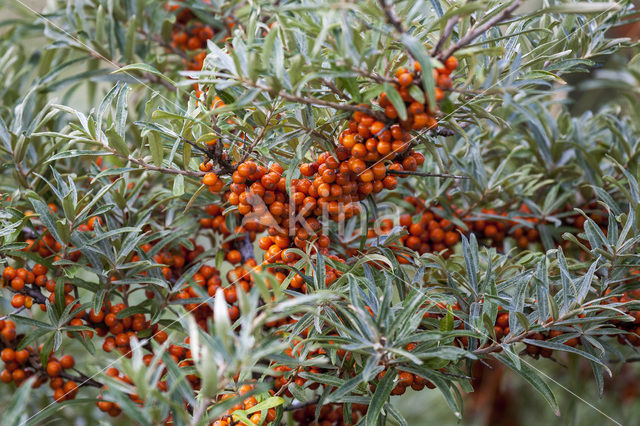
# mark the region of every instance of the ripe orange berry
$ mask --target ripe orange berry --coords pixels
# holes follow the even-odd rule
[[[20,294],[16,294],[12,297],[11,304],[14,308],[19,308],[23,306],[25,302],[25,299],[24,295]]]
[[[413,82],[413,78],[411,74],[407,72],[404,72],[398,76],[398,80],[399,84],[403,87],[408,87]]]
[[[61,366],[59,362],[57,361],[52,361],[47,364],[46,370],[47,374],[51,377],[55,377],[59,375],[61,371]]]
[[[41,264],[37,264],[33,266],[32,272],[37,276],[44,275],[48,272],[48,268],[45,266]]]
[[[441,228],[438,227],[431,230],[429,236],[431,241],[435,243],[439,243],[443,241],[445,237],[445,233],[444,232]]]
[[[23,289],[25,284],[24,279],[19,277],[18,277],[11,279],[11,286],[14,290],[19,291]]]
[[[56,388],[54,392],[53,397],[56,402],[60,402],[64,400],[65,400],[65,393],[63,389],[61,388]]]
[[[393,105],[389,105],[385,107],[385,115],[390,119],[396,119],[398,116],[397,112],[394,106]]]
[[[303,176],[312,176],[315,172],[315,168],[313,164],[314,163],[305,163],[300,166],[300,171]]]
[[[363,172],[366,168],[366,164],[363,160],[359,159],[352,159],[351,162],[351,171],[356,174],[359,174]]]
[[[4,348],[0,354],[0,359],[6,363],[10,362],[15,361],[16,357],[16,355],[13,349],[9,348]]]
[[[383,179],[383,184],[386,190],[392,190],[396,188],[397,186],[397,179],[392,176],[388,176]]]
[[[235,250],[230,250],[227,254],[226,259],[232,264],[237,264],[241,263],[242,259],[242,255],[240,251],[233,249]]]
[[[20,364],[22,364],[28,360],[29,356],[29,351],[25,349],[18,351],[15,352],[15,360]]]
[[[359,158],[363,158],[367,153],[367,149],[365,145],[361,143],[358,143],[353,146],[351,153],[354,157]]]
[[[72,356],[67,354],[67,355],[62,356],[59,361],[62,368],[64,369],[68,369],[73,368],[75,364],[75,360]]]
[[[452,71],[456,69],[458,65],[458,61],[455,57],[451,56],[445,60],[445,66],[448,70]]]
[[[370,127],[369,129],[371,133],[371,134],[376,135],[382,131],[384,129],[385,125],[383,122],[379,121],[375,121]]]
[[[208,186],[212,186],[216,184],[218,181],[218,177],[215,173],[211,172],[209,173],[208,173],[204,176],[202,181],[204,185]]]
[[[455,245],[459,240],[459,234],[453,231],[449,231],[445,233],[445,245],[450,246],[448,247]]]
[[[3,273],[3,278],[5,281],[9,281],[13,280],[16,276],[16,272],[14,268],[9,266],[8,266],[4,268]]]

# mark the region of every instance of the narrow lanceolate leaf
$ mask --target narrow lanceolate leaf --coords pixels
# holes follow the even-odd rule
[[[555,396],[538,371],[529,366],[527,362],[521,362],[519,368],[514,364],[510,358],[498,353],[493,353],[494,357],[517,373],[533,386],[545,399],[552,408],[558,417],[560,414],[560,410]]]
[[[615,2],[569,2],[554,5],[544,8],[538,11],[539,14],[553,13],[566,14],[600,14],[619,11],[622,7],[621,5]]]
[[[113,71],[113,73],[124,73],[129,75],[139,80],[135,76],[135,71],[139,71],[145,73],[149,73],[161,78],[167,81],[173,85],[175,85],[175,82],[169,78],[166,74],[161,72],[154,67],[148,64],[142,63],[137,63],[135,64],[130,64]]]
[[[121,135],[114,129],[111,129],[106,132],[107,140],[108,145],[116,151],[120,155],[126,158],[129,156],[129,149],[125,141]]]
[[[149,132],[148,137],[149,147],[155,165],[161,168],[163,159],[163,147],[161,138],[154,132]]]
[[[423,44],[416,38],[406,33],[401,35],[401,42],[406,46],[409,51],[420,64],[423,84],[423,88],[427,95],[428,105],[432,106],[436,105],[435,96],[435,83],[433,76],[431,59]]]
[[[407,120],[407,112],[405,104],[397,90],[389,83],[385,83],[383,87],[386,94],[388,98],[397,112],[398,116],[401,120]]]
[[[3,425],[10,426],[17,426],[23,424],[27,416],[25,409],[29,400],[30,394],[32,390],[32,385],[36,378],[35,376],[32,376],[19,386],[12,396],[8,405],[4,408],[2,416],[3,418]]]
[[[385,404],[387,404],[389,400],[391,392],[394,386],[394,382],[397,372],[394,368],[389,368],[382,379],[377,386],[368,409],[366,417],[366,425],[373,425],[377,424],[378,419]]]

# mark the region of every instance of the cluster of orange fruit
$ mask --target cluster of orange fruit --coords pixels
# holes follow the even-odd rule
[[[400,215],[399,225],[407,229],[408,234],[401,237],[401,241],[404,246],[421,254],[432,252],[442,253],[443,257],[448,258],[453,252],[451,248],[460,241],[460,237],[461,227],[454,225],[451,221],[440,216],[432,209],[428,209],[423,200],[419,198],[411,196],[407,196],[404,200],[413,205],[415,212],[414,216],[407,214]],[[399,262],[406,262],[406,258],[398,256]]]
[[[331,404],[326,404],[321,407],[318,419],[316,421],[316,413],[317,407],[315,404],[306,406],[293,411],[292,417],[299,425],[337,426],[352,425],[357,424],[367,414],[368,406],[363,404],[353,403],[351,407],[351,418],[345,419],[345,411],[342,403],[333,403]]]
[[[422,390],[426,387],[433,390],[435,387],[432,382],[418,375],[403,371],[399,371],[394,379],[394,383],[395,385],[390,394],[395,396],[399,395],[403,395],[406,391],[409,386],[414,390],[418,391]],[[377,380],[381,381],[388,371],[384,370],[377,375]],[[376,385],[372,383],[371,387],[374,392]]]
[[[0,374],[0,380],[5,383],[15,382],[17,386],[21,385],[28,377],[37,376],[32,387],[38,387],[50,379],[50,386],[54,392],[53,396],[56,402],[74,399],[77,393],[78,388],[78,384],[74,381],[70,379],[65,380],[61,375],[64,370],[72,369],[75,364],[74,358],[70,355],[65,355],[58,359],[50,355],[45,368],[41,367],[38,354],[30,345],[20,350],[15,350],[11,347],[7,346],[0,353],[0,357],[4,364],[4,368]],[[15,328],[15,324],[10,320],[0,321],[0,326],[5,327],[7,326]]]
[[[235,398],[245,397],[242,400],[234,405],[221,416],[213,422],[213,426],[231,426],[242,423],[233,412],[240,410],[249,410],[259,404],[255,395],[246,395],[251,393],[255,390],[255,386],[250,384],[240,385],[237,392],[231,392],[221,395],[219,399],[220,402]],[[256,425],[264,424],[265,425],[272,424],[276,418],[276,412],[275,408],[269,408],[263,417],[263,412],[255,412],[250,415],[249,420]]]
[[[618,334],[617,340],[622,344],[628,344],[634,346],[640,346],[640,309],[629,309],[625,308],[626,313],[634,318],[633,322],[614,321],[614,325],[619,328],[625,330],[628,334]],[[607,303],[624,303],[637,301],[640,302],[640,289],[633,289],[624,292],[620,297],[611,297],[607,299]],[[638,271],[634,270],[630,273],[637,275]]]
[[[130,340],[135,337],[138,338],[137,333],[151,328],[154,332],[158,325],[151,326],[150,322],[143,313],[138,313],[122,317],[119,313],[126,308],[125,303],[111,304],[108,300],[103,307],[97,313],[92,309],[87,316],[87,325],[95,329],[98,336],[105,337],[102,347],[105,352],[110,352],[116,349],[126,357],[131,357],[131,353]]]

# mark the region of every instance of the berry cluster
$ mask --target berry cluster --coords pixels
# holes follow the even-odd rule
[[[416,251],[421,254],[432,252],[437,253],[442,253],[443,257],[448,258],[452,253],[452,247],[460,241],[460,234],[463,230],[459,227],[454,225],[451,221],[440,216],[433,210],[428,209],[423,200],[408,195],[405,200],[413,205],[416,213],[413,217],[409,214],[405,214],[401,215],[399,220],[400,226],[404,227],[407,231],[409,235],[404,235],[401,240],[403,245],[408,248]],[[399,262],[405,259],[399,256]]]
[[[188,60],[185,60],[187,69],[198,71],[202,69],[203,63],[206,56],[205,48],[208,40],[213,39],[215,33],[213,28],[198,21],[195,14],[187,7],[176,4],[170,5],[168,3],[164,6],[168,10],[175,13],[176,19],[172,31],[172,35],[171,48],[178,49],[188,54]]]
[[[343,404],[334,403],[322,405],[319,415],[316,421],[316,417],[317,405],[309,405],[298,409],[293,412],[293,419],[300,425],[310,425],[312,424],[320,426],[335,426],[356,425],[366,414],[368,409],[368,405],[354,403],[351,407],[351,418],[345,419],[345,410]]]
[[[4,364],[4,368],[0,374],[0,380],[5,383],[15,382],[18,386],[31,376],[37,376],[32,387],[38,387],[50,379],[50,387],[54,391],[53,396],[54,400],[58,402],[74,399],[77,393],[78,385],[70,376],[65,375],[63,371],[72,369],[75,365],[75,359],[70,355],[65,355],[58,359],[50,354],[45,369],[40,365],[39,354],[30,345],[23,349],[17,350],[7,345],[0,353],[0,357]],[[1,329],[11,328],[15,335],[15,324],[9,320],[0,321]]]
[[[620,343],[635,346],[640,346],[640,308],[630,309],[626,313],[634,318],[634,322],[629,322],[615,321],[614,324],[619,328],[627,332],[624,334],[618,334],[617,338]],[[640,301],[640,289],[634,289],[632,290],[626,291],[619,297],[611,297],[606,301],[609,303],[624,303]],[[637,274],[638,271],[632,271],[632,275],[634,272]]]
[[[239,410],[250,410],[258,404],[259,402],[255,395],[253,395],[255,389],[254,385],[247,384],[239,387],[237,392],[230,392],[221,395],[219,399],[220,402],[235,398],[242,398],[242,400],[234,405],[229,409],[219,418],[213,422],[213,426],[231,426],[242,423],[233,413]],[[263,419],[263,412],[257,412],[250,414],[249,419],[253,424],[258,425],[262,424],[267,425],[272,424],[276,418],[276,412],[274,408],[270,408],[266,412]]]

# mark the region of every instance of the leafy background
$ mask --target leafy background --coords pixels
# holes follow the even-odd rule
[[[566,65],[572,70],[562,77],[568,84],[540,75],[539,81],[531,77],[525,82],[531,89],[532,95],[549,81],[555,98],[538,102],[533,95],[531,99],[508,99],[509,88],[506,84],[502,93],[506,95],[502,108],[496,108],[494,120],[529,120],[552,127],[556,124],[560,134],[567,135],[566,140],[561,137],[551,141],[553,146],[549,155],[554,159],[562,158],[563,143],[570,144],[572,137],[585,146],[588,154],[590,147],[597,146],[601,133],[593,132],[595,128],[602,129],[602,124],[609,122],[612,129],[634,134],[637,119],[638,63],[635,59],[636,49],[631,47],[622,51],[604,46],[598,46],[603,50],[594,55],[606,66],[595,69],[589,64],[584,64],[584,72],[574,65]],[[558,420],[542,399],[517,377],[507,372],[502,387],[505,393],[512,395],[511,406],[505,408],[504,424],[523,425],[545,423],[578,424],[582,422],[605,424],[605,420],[584,403],[553,385],[563,416]],[[590,375],[588,364],[575,363],[570,370],[551,361],[536,361],[536,366],[559,380],[561,384],[606,413],[610,413],[624,424],[632,424],[640,409],[639,404],[630,403],[606,390],[614,388],[620,383],[606,383],[604,397],[598,397],[597,387]],[[394,403],[406,417],[409,424],[422,424],[426,415],[434,422],[445,424],[459,424],[438,392],[425,391],[416,393],[410,391],[405,397],[395,399]],[[54,78],[57,83],[50,88],[52,97],[63,96],[66,104],[85,112],[96,103],[83,93],[88,89],[94,93],[111,86],[108,80],[74,86],[74,79],[79,79],[72,69],[66,69]],[[468,132],[467,138],[494,139],[493,145],[484,148],[496,150],[493,155],[482,154],[484,160],[504,158],[512,148],[513,138],[520,138],[522,134],[502,135],[498,127],[481,126]],[[564,109],[557,123],[546,122],[544,107]],[[3,26],[9,25],[14,18],[32,20],[19,8],[9,5],[12,14],[6,17]],[[453,157],[466,150],[465,140],[459,139],[449,145]],[[71,407],[64,410],[67,421],[83,422],[77,417],[79,407]],[[473,175],[474,171],[467,156],[458,155],[462,159],[457,166]],[[637,157],[633,154],[621,159],[637,175]],[[513,186],[500,189],[515,192],[523,189],[524,175],[521,180],[515,180]],[[626,375],[638,377],[638,367],[633,363],[624,367]],[[518,166],[524,169],[531,159],[524,155],[510,172],[516,174]],[[562,47],[571,47],[571,43],[583,47],[588,44],[585,35],[584,43],[579,37]],[[538,166],[546,167],[553,178],[554,172],[545,159],[538,159]],[[474,424],[474,415],[465,413],[462,424]],[[531,10],[537,10],[542,2],[530,1],[525,6]],[[37,37],[38,27],[29,35],[35,46],[41,39]],[[544,132],[550,130],[546,128],[532,134],[544,139]],[[562,167],[554,174],[561,181]],[[40,10],[42,3],[32,4],[35,9]],[[593,176],[594,183],[601,184],[598,176]],[[5,101],[11,98],[10,91],[5,93]],[[479,111],[469,104],[470,113]],[[573,101],[564,105],[560,104],[563,99]],[[555,47],[550,56],[563,48]],[[623,117],[624,123],[616,122],[617,117]],[[573,176],[568,175],[563,178],[568,182]],[[477,188],[463,188],[471,193]],[[636,153],[637,140],[635,145],[631,152]],[[479,86],[491,83],[484,80]],[[517,88],[518,81],[510,81]],[[422,188],[429,192],[434,188]],[[481,100],[490,103],[490,98]],[[589,163],[589,156],[583,160]],[[533,145],[540,140],[532,140]]]

